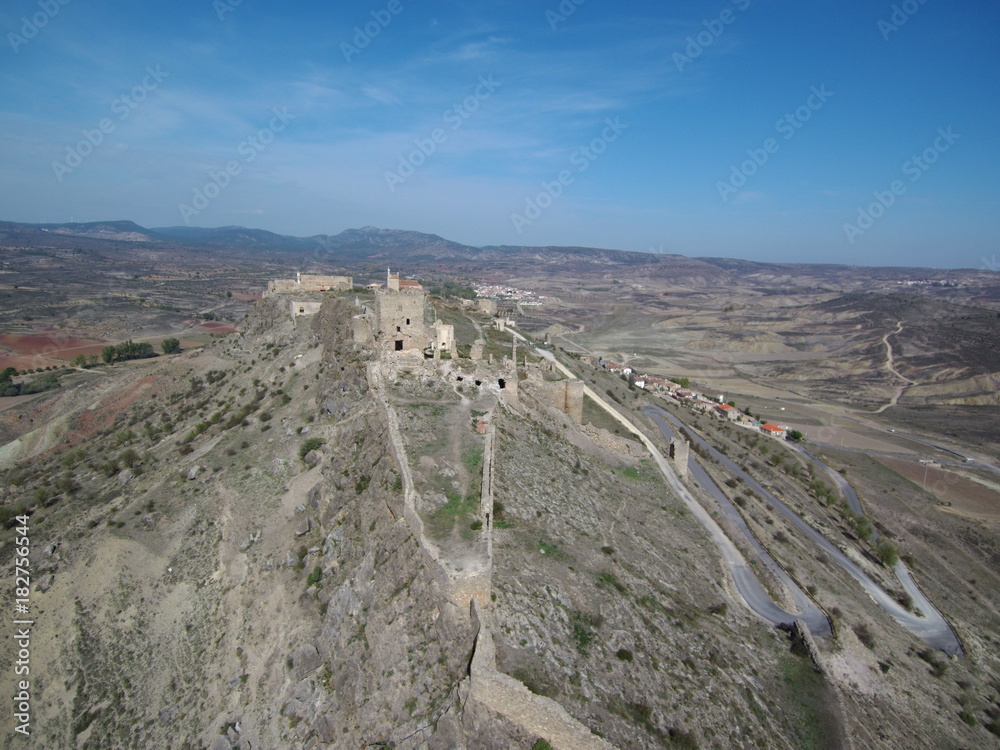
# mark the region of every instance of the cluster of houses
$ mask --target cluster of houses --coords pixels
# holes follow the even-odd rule
[[[713,399],[662,377],[636,373],[630,366],[617,364],[609,360],[587,358],[592,364],[626,379],[636,387],[664,394],[679,403],[686,403],[694,409],[717,417],[743,427],[756,430],[776,439],[786,439],[790,428],[769,423],[763,423],[726,402],[723,394]]]

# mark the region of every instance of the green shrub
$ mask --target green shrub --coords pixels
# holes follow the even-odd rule
[[[622,648],[616,652],[616,656],[620,661],[627,662],[634,662],[634,657],[631,651],[627,649]]]
[[[307,589],[320,582],[323,576],[322,568],[317,565],[310,573],[307,577],[306,582],[306,587]]]
[[[317,437],[312,437],[305,440],[300,447],[299,452],[299,457],[304,460],[305,456],[311,451],[317,450],[319,448],[326,442],[322,439]]]

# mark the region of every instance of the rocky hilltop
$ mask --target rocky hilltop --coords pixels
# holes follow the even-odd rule
[[[354,297],[326,294],[317,314],[293,317],[280,296],[258,301],[235,335],[178,355],[79,374],[80,382],[3,412],[3,561],[12,557],[11,516],[31,513],[33,741],[40,747],[241,748],[847,747],[855,735],[882,747],[907,734],[908,718],[844,695],[845,685],[814,669],[816,659],[744,608],[711,542],[636,442],[609,425],[580,425],[594,416],[572,404],[565,380],[544,361],[454,308],[435,313],[454,322],[459,340],[457,357],[397,357],[356,342]],[[4,746],[20,747],[5,714]],[[951,741],[950,730],[935,725],[926,736]],[[0,671],[13,674],[10,652],[0,657]],[[886,723],[885,743],[869,732]]]

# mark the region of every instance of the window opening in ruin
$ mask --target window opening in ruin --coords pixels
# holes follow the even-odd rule
[[[395,343],[395,350],[398,351],[402,351],[404,342],[401,340],[396,340]]]
[[[505,389],[505,379],[502,378],[498,380],[498,385],[501,390]]]

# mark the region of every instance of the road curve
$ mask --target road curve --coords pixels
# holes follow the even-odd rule
[[[869,596],[903,627],[930,645],[952,655],[962,655],[961,642],[946,620],[917,587],[901,560],[893,569],[904,589],[922,614],[918,615],[906,609],[880,587],[849,557],[828,539],[810,526],[785,504],[765,489],[731,460],[705,441],[676,417],[659,407],[648,406],[644,409],[647,414],[655,413],[679,428],[684,427],[692,439],[732,474],[741,478],[747,486],[760,495],[785,517],[789,522],[821,548],[835,562],[858,582]],[[852,496],[859,510],[861,506],[852,487],[847,495],[849,504]]]
[[[778,563],[752,532],[743,517],[725,494],[696,460],[689,460],[688,467],[695,481],[719,503],[725,516],[744,536],[761,561],[784,584],[801,615],[793,615],[777,607],[755,577],[744,583],[752,597],[743,594],[752,609],[776,624],[788,623],[796,619],[805,620],[814,636],[829,636],[833,633],[829,620],[824,613]],[[655,407],[645,407],[644,411],[654,422],[663,434],[669,439],[672,430],[655,411]]]
[[[790,624],[796,620],[806,620],[813,634],[819,636],[829,636],[832,632],[829,620],[765,551],[763,555],[765,562],[769,560],[777,569],[776,574],[787,585],[797,606],[801,606],[801,614],[790,613],[775,604],[748,564],[742,553],[724,532],[715,520],[682,483],[669,463],[652,441],[629,420],[609,405],[590,386],[584,385],[584,393],[639,439],[650,453],[669,486],[708,533],[720,551],[738,592],[746,607],[774,625]],[[572,379],[576,379],[576,375],[558,361],[550,351],[534,348],[535,354],[551,361],[563,374]],[[527,342],[520,334],[512,332],[515,336]]]
[[[887,409],[896,405],[907,388],[918,383],[902,375],[895,367],[894,351],[892,345],[889,341],[889,337],[901,333],[903,329],[902,321],[898,321],[896,330],[885,334],[881,340],[886,348],[886,367],[888,371],[899,379],[904,381],[905,385],[898,386],[897,391],[893,396],[890,401],[873,412],[875,414],[881,414]]]

